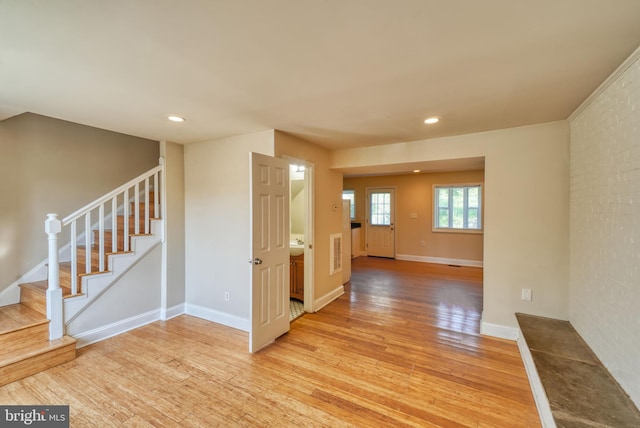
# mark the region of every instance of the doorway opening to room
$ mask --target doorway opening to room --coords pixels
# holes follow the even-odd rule
[[[434,161],[408,165],[405,170],[395,164],[393,171],[386,172],[381,165],[367,175],[344,175],[343,188],[353,194],[355,203],[353,221],[365,223],[361,239],[362,255],[373,256],[354,259],[351,288],[354,293],[369,293],[380,298],[400,298],[432,305],[437,309],[433,322],[439,327],[450,331],[479,333],[480,321],[483,308],[484,210],[484,157],[446,161]]]
[[[297,160],[290,160],[290,239],[289,243],[290,253],[290,321],[293,321],[305,313],[313,311],[313,277],[312,273],[313,267],[312,205],[313,199],[312,188],[313,166],[307,163]]]

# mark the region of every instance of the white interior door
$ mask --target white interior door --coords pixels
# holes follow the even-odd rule
[[[252,267],[251,281],[252,285],[251,312],[251,328],[249,338],[249,350],[253,353],[264,347],[289,330],[289,208],[289,164],[283,160],[251,152],[251,192],[252,256],[250,260]]]
[[[367,192],[367,255],[372,256],[395,258],[395,230],[394,209],[395,189],[391,188],[383,188],[381,189],[368,189]]]

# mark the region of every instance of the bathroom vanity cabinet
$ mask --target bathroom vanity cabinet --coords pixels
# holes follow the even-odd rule
[[[290,256],[290,297],[298,299],[303,302],[304,298],[304,253],[296,256]]]

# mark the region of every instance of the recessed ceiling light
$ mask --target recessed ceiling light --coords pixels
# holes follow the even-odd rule
[[[169,115],[171,116],[168,116],[168,120],[175,122],[183,122],[186,120],[182,117],[173,115]]]
[[[434,124],[438,122],[439,122],[439,118],[435,117],[429,117],[431,118],[427,118],[424,122],[426,124]]]
[[[415,173],[418,173],[422,170],[416,169],[412,171]]]

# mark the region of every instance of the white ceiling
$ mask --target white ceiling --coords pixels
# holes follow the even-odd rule
[[[329,148],[362,146],[415,140],[566,119],[585,98],[640,45],[640,0],[132,0],[0,0],[0,119],[27,111],[152,139],[189,143],[268,129],[279,129]],[[188,118],[182,125],[166,121],[168,113]],[[427,116],[441,116],[441,123],[429,126],[422,122]]]

